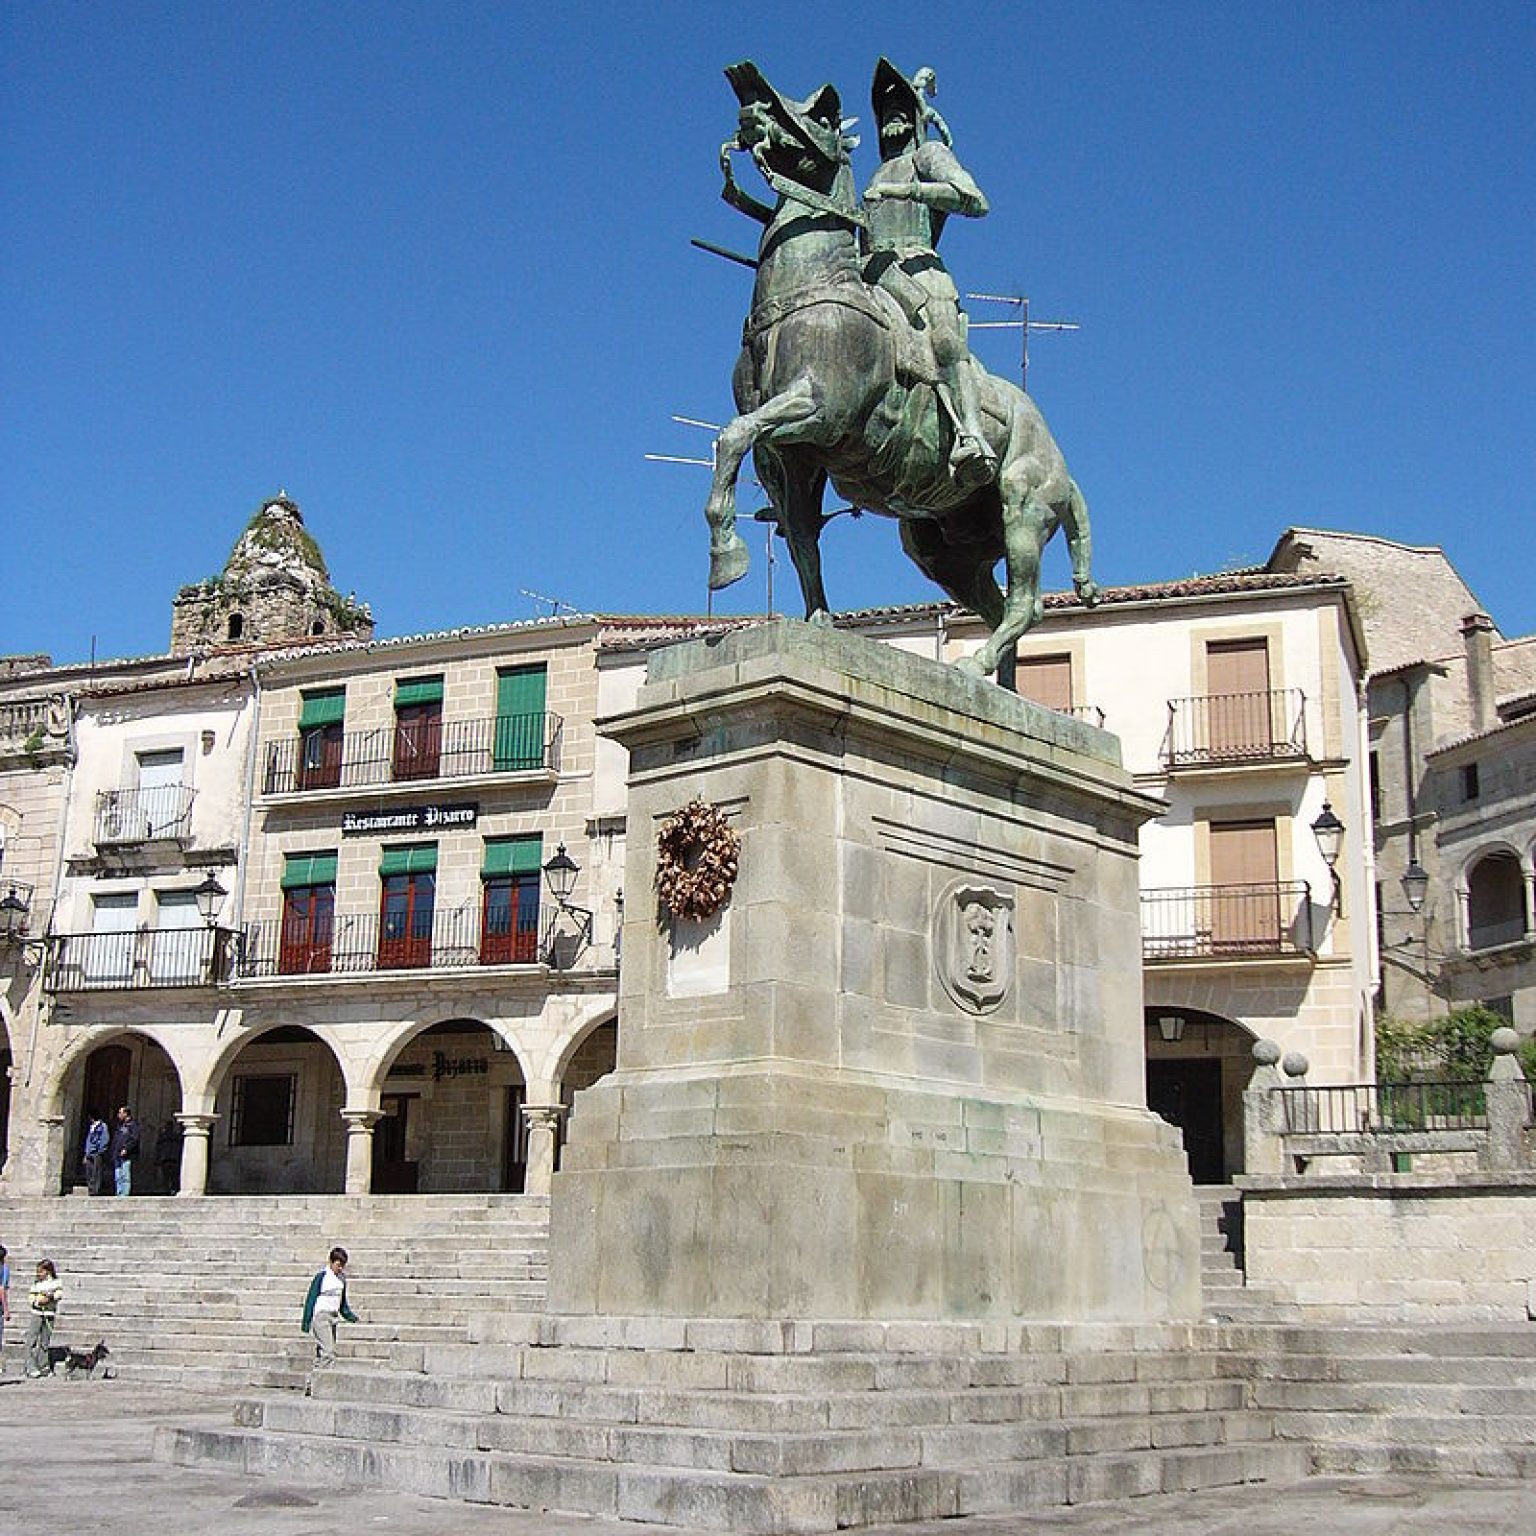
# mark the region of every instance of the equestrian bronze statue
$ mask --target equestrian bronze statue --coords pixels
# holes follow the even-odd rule
[[[983,370],[970,354],[957,291],[936,250],[948,216],[985,216],[987,200],[954,153],[949,128],[928,103],[934,76],[926,69],[909,81],[883,58],[876,69],[872,99],[883,159],[861,201],[857,197],[839,96],[829,84],[803,102],[783,97],[749,61],[725,70],[740,103],[737,135],[721,148],[724,200],[762,225],[753,298],[732,383],[738,412],[716,441],[714,477],[705,513],[711,532],[710,587],[726,587],[746,574],[748,550],[736,530],[736,481],[749,450],[798,574],[809,621],[830,621],[818,552],[827,480],[851,506],[897,518],[906,554],[952,599],[979,614],[992,630],[984,646],[960,665],[985,676],[1041,614],[1040,553],[1059,527],[1067,533],[1075,589],[1085,605],[1096,603],[1087,506],[1038,410],[1022,389]],[[776,199],[770,204],[750,194],[734,179],[733,156],[748,154]],[[992,574],[1004,562],[1006,591]]]

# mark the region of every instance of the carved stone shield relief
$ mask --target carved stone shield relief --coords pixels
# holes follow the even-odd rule
[[[968,1013],[986,1014],[998,1009],[1012,985],[1015,949],[1013,894],[971,881],[959,881],[943,892],[935,912],[933,938],[935,962],[943,988],[953,1001]]]

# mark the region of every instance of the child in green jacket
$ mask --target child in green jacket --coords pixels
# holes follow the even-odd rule
[[[346,1250],[338,1246],[330,1251],[327,1267],[316,1274],[310,1284],[304,1305],[301,1328],[315,1340],[316,1354],[313,1369],[317,1371],[333,1364],[336,1357],[336,1338],[340,1320],[356,1323],[358,1319],[348,1306],[346,1266],[348,1259]]]

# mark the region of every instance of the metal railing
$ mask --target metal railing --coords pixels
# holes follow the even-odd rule
[[[306,756],[304,739],[297,737],[267,743],[262,793],[273,795],[299,791],[453,779],[501,773],[559,770],[564,718],[549,712],[532,714],[449,721],[413,721],[367,731],[343,733],[339,752],[326,751]]]
[[[1194,696],[1169,700],[1169,723],[1162,747],[1162,760],[1166,768],[1231,765],[1252,762],[1304,759],[1307,754],[1305,726],[1305,696],[1299,688],[1230,694]]]
[[[55,935],[51,941],[51,956],[45,984],[50,992],[64,992],[218,986],[232,979],[232,930],[202,927],[178,929],[137,929],[129,931]]]
[[[1247,957],[1312,954],[1314,946],[1311,892],[1308,882],[1296,881],[1181,888],[1155,888],[1141,892],[1142,949],[1145,962],[1206,958],[1240,959]]]
[[[98,793],[94,821],[94,839],[97,845],[135,843],[160,840],[187,841],[191,834],[192,808],[195,791],[191,786],[175,784],[128,790],[111,790]]]
[[[1319,1087],[1284,1087],[1277,1089],[1282,1107],[1281,1128],[1287,1134],[1311,1135],[1400,1134],[1424,1132],[1482,1130],[1487,1127],[1486,1090],[1484,1083],[1443,1081],[1344,1085]]]
[[[415,913],[403,926],[381,925],[378,913],[339,915],[303,930],[285,927],[281,920],[249,923],[244,933],[238,969],[241,977],[248,979],[362,974],[402,970],[455,970],[491,966],[539,964],[549,955],[555,934],[556,909],[541,909],[536,923],[515,923],[503,931],[485,931],[480,906],[435,910],[424,918]]]

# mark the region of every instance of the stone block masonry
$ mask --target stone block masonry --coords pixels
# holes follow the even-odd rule
[[[844,634],[786,622],[660,652],[633,711],[601,727],[631,752],[626,891],[654,890],[656,830],[695,796],[724,809],[741,838],[740,875],[726,909],[708,923],[677,923],[643,897],[627,906],[618,1071],[579,1097],[552,1207],[551,1304],[554,1312],[658,1317],[1132,1320],[1194,1317],[1199,1310],[1198,1219],[1176,1132],[1144,1109],[1136,829],[1157,807],[1132,788],[1112,737],[933,663]]]

